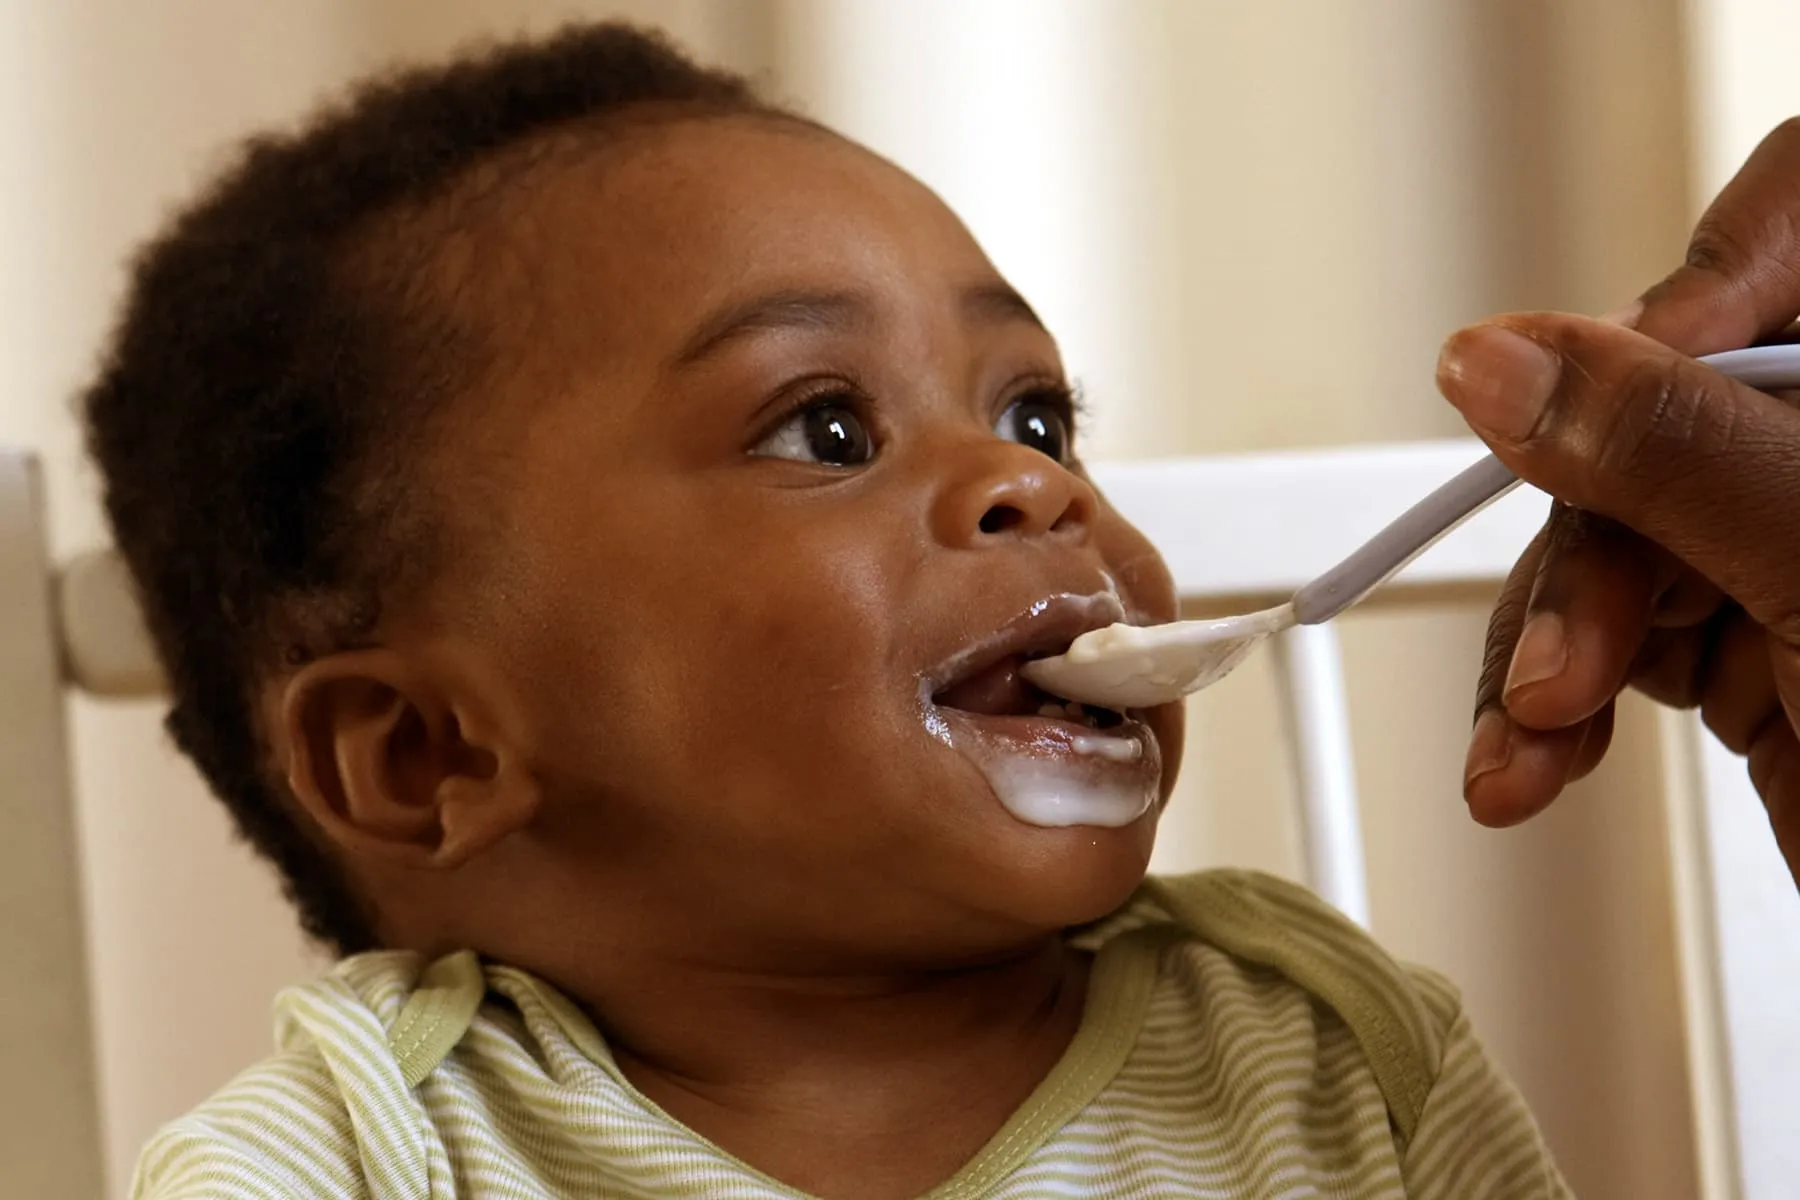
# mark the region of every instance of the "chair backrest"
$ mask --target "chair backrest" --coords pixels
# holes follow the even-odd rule
[[[53,576],[46,556],[41,483],[37,465],[29,455],[0,452],[0,964],[0,1172],[6,1194],[87,1200],[101,1195],[101,1158],[92,1019],[57,622],[54,615]]]
[[[0,961],[32,966],[0,973],[0,1061],[32,1084],[8,1089],[0,1108],[0,1162],[22,1195],[87,1197],[99,1186],[71,1172],[71,1164],[99,1161],[92,1049],[62,704],[65,686],[111,697],[154,693],[159,676],[123,570],[110,553],[87,555],[51,573],[45,561],[36,474],[28,457],[0,456],[0,690],[12,710],[0,729],[0,798],[12,836],[0,840]],[[1800,1027],[1789,998],[1800,993],[1800,900],[1773,846],[1741,763],[1704,738],[1688,714],[1671,714],[1665,737],[1673,776],[1687,794],[1671,807],[1679,930],[1705,1194],[1710,1198],[1787,1196],[1800,1172],[1800,1109],[1786,1098],[1800,1072]],[[1099,466],[1094,475],[1115,504],[1161,548],[1190,611],[1226,611],[1278,601],[1338,559],[1356,543],[1483,452],[1475,442],[1459,441]],[[1278,642],[1278,695],[1288,732],[1308,875],[1318,892],[1358,920],[1368,920],[1354,768],[1336,636],[1328,627],[1295,631]],[[1390,605],[1490,596],[1545,515],[1544,497],[1521,489],[1424,555],[1368,603]]]

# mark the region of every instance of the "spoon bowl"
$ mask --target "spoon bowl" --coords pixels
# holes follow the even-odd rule
[[[1230,673],[1264,641],[1297,623],[1292,603],[1274,608],[1217,619],[1179,622],[1145,627],[1118,624],[1078,637],[1064,654],[1027,663],[1021,671],[1029,681],[1055,695],[1118,709],[1154,707],[1206,687]]]

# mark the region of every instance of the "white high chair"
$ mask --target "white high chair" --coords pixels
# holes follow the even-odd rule
[[[0,1008],[0,1171],[8,1194],[87,1200],[99,1194],[100,1150],[90,1005],[64,712],[65,688],[109,697],[154,694],[159,678],[121,563],[106,552],[53,569],[45,557],[39,476],[29,455],[0,452],[0,695],[7,716],[0,730]],[[1672,776],[1687,794],[1673,806],[1678,915],[1702,1176],[1708,1200],[1776,1200],[1800,1177],[1800,1107],[1787,1099],[1800,1064],[1800,900],[1773,844],[1742,764],[1702,734],[1690,714],[1670,714],[1665,730]],[[1110,497],[1165,553],[1185,605],[1217,609],[1258,606],[1284,597],[1397,512],[1482,453],[1472,440],[1213,459],[1114,464],[1094,471]],[[1326,627],[1295,630],[1277,643],[1279,695],[1288,729],[1308,874],[1314,889],[1355,919],[1367,923],[1367,902],[1352,754],[1336,634]],[[1373,603],[1418,604],[1460,594],[1490,596],[1547,511],[1543,497],[1524,490],[1491,509],[1416,562]],[[1231,513],[1229,522],[1199,522],[1185,514]]]

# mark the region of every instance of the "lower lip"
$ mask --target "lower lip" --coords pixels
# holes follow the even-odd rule
[[[1078,826],[1117,828],[1133,824],[1154,808],[1160,792],[1161,761],[1159,745],[1149,727],[1135,718],[1103,731],[1060,720],[1034,716],[991,716],[928,705],[927,728],[975,764],[1004,808],[1022,823],[1047,828]]]

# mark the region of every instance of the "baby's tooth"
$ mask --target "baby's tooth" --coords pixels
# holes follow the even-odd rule
[[[1038,709],[1038,716],[1057,718],[1066,715],[1063,706],[1054,703],[1046,702]]]

